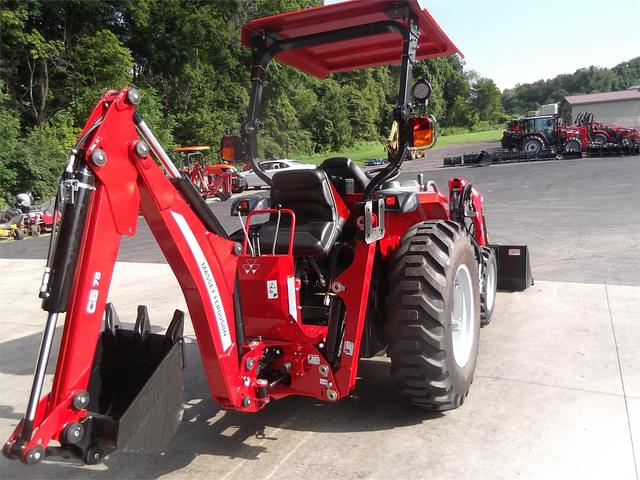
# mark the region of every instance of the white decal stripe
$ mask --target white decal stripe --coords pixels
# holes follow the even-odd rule
[[[172,211],[171,213],[181,231],[191,250],[195,260],[198,265],[203,280],[206,286],[216,319],[222,345],[223,351],[226,351],[232,344],[228,323],[218,288],[206,258],[191,229],[182,215]]]

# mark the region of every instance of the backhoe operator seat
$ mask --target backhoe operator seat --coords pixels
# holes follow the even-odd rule
[[[272,180],[270,204],[273,209],[277,206],[293,210],[296,216],[293,251],[293,256],[324,256],[328,254],[341,231],[344,221],[337,213],[336,205],[332,190],[325,172],[317,169],[284,171],[276,173]],[[259,227],[260,248],[263,253],[271,253],[276,230],[277,214],[272,214],[268,222]],[[276,253],[286,253],[289,245],[290,225],[290,216],[282,213],[276,247]]]

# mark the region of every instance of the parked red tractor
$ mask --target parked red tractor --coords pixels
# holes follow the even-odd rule
[[[399,182],[399,168],[412,152],[434,143],[435,120],[424,112],[431,87],[422,79],[410,87],[414,61],[455,54],[457,49],[425,9],[421,10],[416,0],[361,0],[308,9],[249,21],[242,29],[242,43],[253,50],[252,88],[248,113],[237,142],[228,142],[225,156],[250,163],[271,187],[270,199],[240,198],[233,206],[244,227],[230,237],[189,180],[173,164],[135,108],[141,97],[132,89],[108,92],[97,104],[82,133],[64,176],[65,212],[43,280],[41,295],[48,316],[26,414],[4,447],[5,455],[33,464],[51,455],[72,456],[94,464],[116,449],[143,452],[160,450],[179,426],[182,403],[182,331],[184,314],[177,310],[165,335],[151,333],[146,308],[140,305],[134,330],[120,328],[114,308],[106,303],[121,236],[135,235],[139,207],[183,290],[213,398],[224,408],[254,413],[283,396],[302,395],[333,403],[349,396],[355,387],[359,360],[386,351],[391,358],[391,374],[401,394],[418,407],[440,411],[460,407],[468,393],[474,376],[481,323],[488,323],[494,310],[497,272],[495,252],[489,247],[481,194],[465,179],[451,178],[448,193],[425,181]],[[274,58],[315,76],[401,62],[398,100],[393,115],[398,142],[389,149],[389,164],[365,175],[350,159],[341,157],[328,159],[317,169],[279,172],[271,179],[261,171],[256,158],[261,98],[268,64]],[[58,316],[67,312],[52,390],[41,398],[44,376]],[[258,213],[270,216],[264,224],[251,223]]]
[[[210,159],[210,146],[182,146],[172,150],[171,157],[179,166],[180,170],[185,173],[200,192],[203,198],[217,197],[221,200],[228,200],[233,193],[243,192],[246,188],[246,181],[239,176],[236,167],[224,162],[212,163]]]
[[[636,129],[624,127],[616,124],[610,125],[606,125],[593,119],[593,113],[589,112],[581,112],[576,115],[574,123],[578,127],[582,127],[587,130],[594,144],[599,145],[604,145],[610,143],[624,147],[629,147],[637,144],[640,140],[640,133]]]
[[[503,149],[515,149],[535,155],[548,151],[567,154],[577,154],[588,151],[590,143],[589,133],[584,126],[564,126],[557,114],[526,117],[509,121],[501,142]]]

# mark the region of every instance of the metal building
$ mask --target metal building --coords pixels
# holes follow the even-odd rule
[[[581,112],[592,112],[595,120],[599,121],[606,124],[618,124],[625,127],[640,128],[640,89],[633,88],[628,90],[568,96],[561,102],[560,113],[562,118],[566,118],[571,115],[570,119],[575,119],[576,115]]]

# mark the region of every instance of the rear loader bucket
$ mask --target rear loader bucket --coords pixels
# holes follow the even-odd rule
[[[107,305],[105,328],[99,339],[89,384],[90,403],[87,408],[89,415],[83,422],[86,433],[81,444],[72,446],[71,450],[82,456],[87,463],[95,463],[114,450],[142,453],[155,453],[163,449],[172,438],[180,423],[183,409],[183,372],[184,364],[182,335],[184,314],[177,310],[166,334],[154,334],[150,332],[147,308],[139,305],[136,324],[133,330],[126,330],[119,327],[115,311],[111,305]]]

